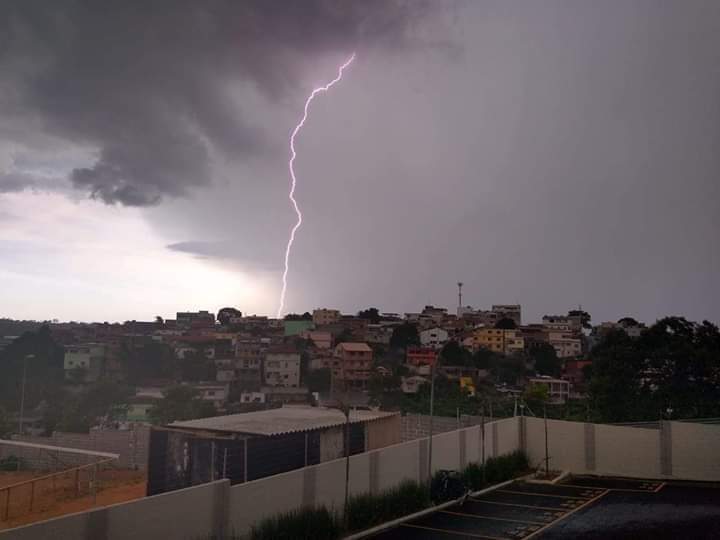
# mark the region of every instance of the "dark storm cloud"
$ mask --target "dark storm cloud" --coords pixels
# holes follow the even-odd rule
[[[52,2],[17,0],[3,6],[0,21],[0,112],[7,121],[0,129],[0,139],[13,133],[9,119],[22,123],[38,116],[43,129],[68,142],[98,148],[99,154],[93,165],[76,169],[69,175],[74,186],[105,202],[139,206],[156,204],[165,196],[182,196],[192,188],[211,183],[214,152],[229,153],[237,160],[261,155],[270,144],[257,122],[248,120],[248,111],[234,103],[228,87],[235,83],[248,83],[271,100],[281,99],[295,85],[306,60],[320,54],[346,52],[367,46],[401,48],[406,42],[410,25],[429,10],[424,2],[376,0],[304,0],[300,2],[159,0],[146,2],[120,0],[105,2],[61,0]],[[20,187],[22,183],[16,178],[9,186]]]

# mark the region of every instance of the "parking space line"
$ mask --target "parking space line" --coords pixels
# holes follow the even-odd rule
[[[582,486],[567,484],[559,484],[564,485],[572,487],[586,487],[587,489],[604,490],[624,492],[645,493],[652,493],[656,490],[642,489],[620,488],[613,488],[597,486]]]
[[[573,509],[554,521],[543,526],[522,539],[523,540],[528,540],[538,535],[543,531],[553,526],[564,519],[585,507],[593,503],[601,498],[611,491],[606,488],[603,492]]]
[[[652,492],[656,493],[658,492],[665,487],[667,483],[666,482],[663,482]]]
[[[504,537],[495,537],[483,535],[480,535],[468,532],[463,532],[426,526],[407,523],[403,523],[400,527],[406,527],[422,529],[461,536],[468,536],[485,540],[511,540]]]
[[[526,508],[546,510],[550,511],[559,512],[566,510],[565,508],[552,507],[536,506],[514,503],[510,503],[491,501],[472,498],[470,500],[481,503],[500,505],[505,506],[510,506]]]
[[[493,492],[500,493],[508,493],[515,494],[528,495],[540,497],[546,497],[579,500],[577,499],[587,500],[589,497],[577,496],[568,496],[551,494],[543,493],[537,493],[521,491],[509,490],[504,490],[498,489]]]
[[[460,516],[480,519],[510,522],[529,524],[538,525],[545,525],[547,522],[530,521],[526,520],[496,517],[479,515],[467,513],[450,511],[446,510],[441,510],[440,513],[443,513]]]

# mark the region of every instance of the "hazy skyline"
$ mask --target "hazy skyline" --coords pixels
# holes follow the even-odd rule
[[[175,8],[140,10],[118,1],[110,11],[79,2],[13,3],[0,20],[0,316],[43,319],[110,320],[146,319],[187,309],[217,309],[229,304],[249,313],[275,314],[280,287],[284,248],[294,215],[288,200],[287,142],[311,87],[333,76],[338,59],[357,49],[357,60],[341,85],[315,103],[298,143],[298,199],[305,217],[293,251],[287,300],[288,312],[331,306],[350,313],[373,305],[387,311],[416,311],[426,304],[455,307],[457,280],[465,282],[464,303],[488,309],[492,303],[522,303],[525,321],[583,306],[597,322],[629,315],[649,322],[668,314],[720,320],[717,235],[720,230],[720,5],[710,1],[546,2],[456,2],[438,10],[404,2],[309,3],[302,9],[257,2],[172,3]]]

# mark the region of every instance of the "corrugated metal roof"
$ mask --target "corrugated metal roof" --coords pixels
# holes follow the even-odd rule
[[[345,416],[340,410],[321,407],[294,407],[290,406],[262,411],[244,413],[186,421],[173,422],[167,427],[227,432],[268,436],[322,429],[343,425],[346,421]],[[354,410],[350,412],[350,423],[366,422],[394,415],[398,413],[376,411]]]

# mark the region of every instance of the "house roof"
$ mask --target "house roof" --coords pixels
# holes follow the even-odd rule
[[[372,350],[366,343],[360,342],[344,342],[337,345],[337,347],[344,349],[342,350],[357,352],[372,352]]]
[[[294,407],[290,406],[261,411],[221,416],[195,420],[174,422],[167,427],[205,430],[266,436],[279,435],[328,428],[343,425],[346,421],[345,416],[340,410],[321,407]],[[350,414],[350,423],[368,422],[397,414],[388,412],[357,410],[352,410]]]

